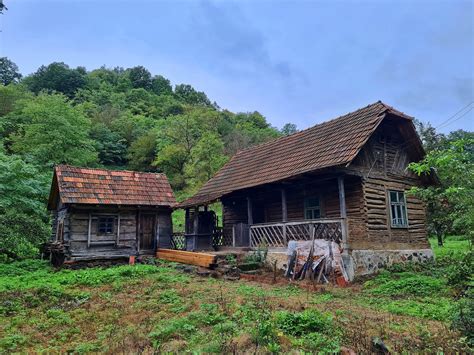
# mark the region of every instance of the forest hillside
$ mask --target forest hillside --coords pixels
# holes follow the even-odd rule
[[[237,151],[295,131],[296,127],[288,123],[281,131],[271,126],[259,112],[245,112],[235,113],[221,108],[204,93],[186,84],[172,85],[168,79],[160,75],[154,75],[142,66],[130,68],[99,68],[89,71],[82,67],[72,68],[65,64],[57,62],[42,66],[30,75],[23,77],[15,63],[6,58],[0,58],[0,182],[2,192],[0,234],[7,236],[0,247],[13,255],[26,255],[35,252],[37,246],[49,236],[49,219],[45,207],[54,165],[61,164],[166,173],[179,201],[191,194],[205,182]]]

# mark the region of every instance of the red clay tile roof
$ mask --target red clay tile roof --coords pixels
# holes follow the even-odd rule
[[[53,196],[58,190],[61,203],[88,204],[128,205],[167,206],[174,206],[176,202],[173,192],[167,178],[164,174],[148,173],[129,171],[114,171],[101,169],[83,168],[64,165],[60,165],[55,167],[53,182],[48,208],[54,208],[55,202]]]
[[[296,175],[329,167],[347,164],[353,160],[387,113],[410,119],[412,118],[379,101],[363,108],[288,136],[282,137],[250,148],[239,152],[204,185],[195,195],[178,205],[178,207],[188,207],[211,202],[230,192],[263,184],[279,181]]]

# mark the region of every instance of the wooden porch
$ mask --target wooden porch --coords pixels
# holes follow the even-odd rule
[[[294,240],[299,241],[312,240],[312,238],[330,240],[335,242],[341,244],[343,240],[343,231],[346,230],[345,226],[346,220],[341,218],[338,219],[321,219],[308,221],[279,223],[261,224],[255,224],[250,226],[249,231],[250,247],[267,246],[273,248],[286,248],[289,241]]]
[[[193,251],[217,249],[223,247],[232,247],[236,248],[251,247],[286,248],[289,241],[319,239],[331,240],[341,245],[344,250],[348,250],[348,217],[345,186],[349,186],[349,212],[359,207],[359,199],[361,192],[361,178],[338,173],[340,174],[311,175],[251,189],[240,191],[222,198],[223,212],[223,228],[217,227],[216,216],[211,214],[207,206],[194,206],[186,209],[185,234],[172,236],[174,248]],[[311,212],[306,204],[307,200],[316,197],[317,203],[317,213]]]

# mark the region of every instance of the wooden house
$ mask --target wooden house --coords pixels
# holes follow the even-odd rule
[[[199,238],[202,234],[199,229],[199,217],[209,204],[221,201],[223,209],[223,230],[222,245],[241,247],[256,247],[265,245],[277,256],[280,251],[281,261],[286,258],[282,252],[290,240],[309,240],[314,233],[316,238],[333,240],[340,244],[350,275],[370,273],[388,264],[406,260],[425,260],[433,256],[427,239],[425,207],[422,201],[407,192],[412,186],[421,186],[432,182],[410,172],[407,167],[410,162],[424,158],[424,151],[411,117],[379,101],[363,108],[305,130],[261,144],[239,152],[192,197],[177,206],[186,209],[186,237]]]
[[[167,248],[171,246],[172,223],[171,214],[176,201],[167,178],[164,174],[147,173],[128,171],[113,171],[100,169],[82,168],[65,165],[55,166],[48,207],[52,212],[52,244],[60,247],[66,260],[105,259],[138,255],[153,255],[158,247]]]

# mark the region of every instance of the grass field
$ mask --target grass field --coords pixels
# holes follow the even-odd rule
[[[359,352],[370,351],[373,337],[380,339],[394,352],[420,351],[441,352],[466,351],[465,339],[450,327],[456,290],[449,284],[448,269],[469,247],[467,241],[449,240],[444,248],[433,247],[439,259],[438,265],[412,266],[385,271],[367,281],[357,283],[347,288],[327,287],[316,292],[311,292],[292,285],[276,286],[244,281],[227,281],[195,276],[176,269],[173,263],[55,271],[44,262],[33,260],[0,265],[0,352],[118,352],[190,351],[199,352],[255,352],[262,353],[294,350],[336,352],[345,346]]]

